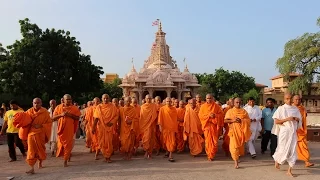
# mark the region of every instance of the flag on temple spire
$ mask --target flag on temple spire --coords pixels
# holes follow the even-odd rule
[[[159,24],[159,19],[155,20],[157,21],[152,22],[152,26],[158,26]]]

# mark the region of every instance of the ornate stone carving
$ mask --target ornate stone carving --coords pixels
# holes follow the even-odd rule
[[[152,47],[150,56],[144,62],[143,68],[141,68],[139,73],[135,71],[134,65],[130,72],[123,77],[122,83],[120,86],[124,90],[123,94],[126,95],[132,91],[134,91],[139,97],[140,103],[143,98],[142,96],[144,91],[148,90],[149,93],[159,90],[163,91],[164,89],[167,93],[167,96],[170,97],[172,91],[177,91],[177,98],[182,98],[183,91],[184,92],[192,91],[196,88],[200,86],[195,76],[191,74],[187,68],[181,73],[179,69],[176,60],[173,59],[170,54],[169,47],[166,43],[165,37],[166,33],[164,33],[160,28],[156,34],[155,43]]]

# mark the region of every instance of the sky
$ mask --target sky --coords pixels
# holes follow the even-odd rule
[[[171,55],[176,60],[180,71],[184,69],[183,57],[185,59],[191,73],[213,73],[220,67],[230,71],[239,71],[255,78],[256,82],[270,86],[271,84],[270,78],[279,74],[275,64],[278,58],[282,56],[285,43],[307,32],[316,32],[320,30],[316,25],[316,21],[319,16],[320,0],[270,0],[266,1],[252,0],[197,0],[90,0],[8,0],[0,0],[0,43],[6,46],[21,38],[19,23],[20,19],[28,18],[42,29],[51,28],[68,30],[80,42],[83,53],[91,55],[92,62],[96,65],[102,66],[105,73],[117,73],[122,78],[131,68],[131,58],[134,58],[134,64],[138,71],[150,54],[150,49],[155,38],[156,27],[151,25],[156,18],[161,20],[163,27],[163,31],[167,33],[166,39],[169,46]]]

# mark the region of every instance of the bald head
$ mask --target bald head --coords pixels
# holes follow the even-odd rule
[[[97,105],[100,104],[100,98],[96,97],[95,97],[92,102],[93,102],[93,105]]]
[[[69,106],[73,105],[72,104],[72,99],[71,95],[67,94],[66,93],[63,97],[63,101],[64,105]]]
[[[150,96],[149,94],[145,96],[145,103],[149,104],[152,103],[152,99],[151,94]]]
[[[231,97],[228,101],[228,106],[230,106],[232,108],[234,105],[234,99],[232,98]]]
[[[200,94],[197,94],[196,97],[196,102],[200,103],[201,102],[201,98]]]
[[[238,98],[238,97],[234,99],[233,102],[234,107],[239,109],[241,106],[241,98]]]
[[[109,103],[110,98],[108,94],[103,94],[102,97],[102,102],[105,104]]]
[[[136,98],[132,98],[131,101],[131,102],[133,106],[137,106],[138,104],[138,100]]]
[[[34,98],[33,101],[33,107],[35,110],[39,110],[42,106],[42,100],[39,98]]]
[[[173,100],[174,104],[173,102],[174,107],[178,108],[179,106],[179,100],[177,99],[175,99]]]
[[[156,96],[155,99],[155,103],[157,104],[161,104],[161,100],[160,96]]]
[[[87,101],[87,107],[88,107],[92,106],[92,101]]]
[[[56,106],[56,101],[53,99],[49,101],[50,108],[54,109]]]
[[[196,107],[196,103],[197,103],[196,99],[193,98],[189,100],[189,104],[192,109],[195,109]]]
[[[120,99],[119,101],[119,105],[122,107],[124,107],[124,100]],[[131,99],[130,98],[130,100],[131,100]]]
[[[292,94],[290,93],[285,93],[284,96],[284,100],[285,104],[286,104],[291,106],[292,104]]]
[[[206,97],[206,102],[209,104],[213,102],[213,98],[212,94],[207,94]]]
[[[131,97],[127,96],[129,97],[125,97],[123,101],[124,105],[124,106],[129,107],[131,104]]]
[[[185,105],[184,101],[180,100],[182,101],[179,101],[179,108],[184,108],[185,106]]]
[[[168,106],[172,106],[172,102],[171,98],[167,97],[165,100],[166,105]]]
[[[295,95],[294,97],[293,95],[293,104],[296,106],[300,106],[301,104],[301,97],[299,95]]]

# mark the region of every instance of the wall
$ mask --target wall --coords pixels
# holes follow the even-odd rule
[[[271,80],[272,82],[272,86],[270,87],[275,88],[282,88],[283,84],[284,84],[283,79],[284,78],[279,78],[277,79]]]

